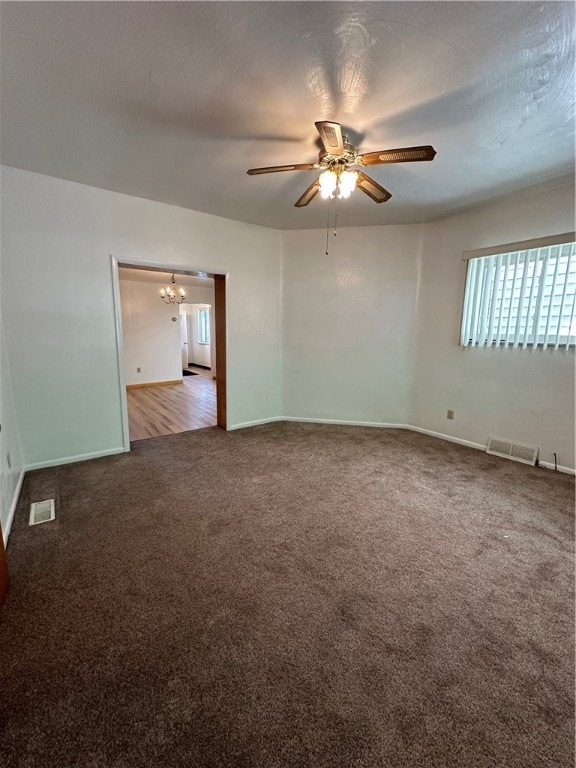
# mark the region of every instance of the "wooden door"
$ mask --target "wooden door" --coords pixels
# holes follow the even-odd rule
[[[3,537],[0,528],[0,605],[3,603],[7,592],[9,579],[8,574],[8,568],[6,555],[3,541]]]

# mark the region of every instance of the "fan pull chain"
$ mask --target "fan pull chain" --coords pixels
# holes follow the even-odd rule
[[[330,212],[328,208],[327,220],[326,231],[326,250],[325,255],[328,256],[329,254],[329,241],[330,219]],[[338,218],[337,213],[335,215],[333,236],[336,237],[337,235],[337,220]]]

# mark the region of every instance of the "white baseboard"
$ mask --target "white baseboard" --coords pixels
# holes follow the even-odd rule
[[[334,419],[324,419],[300,417],[284,417],[281,420],[292,422],[327,424],[331,424],[343,426],[359,426],[379,428],[390,428],[401,429],[406,428],[406,425],[394,423],[388,423],[364,421],[338,420]]]
[[[557,466],[556,468],[558,472],[559,472],[571,475],[576,475],[576,469],[564,466]],[[554,463],[550,462],[538,461],[538,466],[543,467],[550,470],[554,470],[555,468]]]
[[[231,431],[255,426],[282,421],[286,421],[287,419],[283,417],[272,417],[268,418],[262,419],[252,421],[233,424],[227,426],[227,431]]]
[[[24,467],[26,471],[30,471],[38,469],[48,468],[88,460],[99,458],[126,452],[125,448],[123,446],[117,448],[94,452],[75,456],[67,457],[28,464]]]
[[[304,423],[331,424],[343,426],[360,426],[380,428],[392,428],[403,429],[408,427],[402,424],[358,421],[298,417],[281,416],[229,425],[227,429],[229,431],[251,427],[276,422],[295,422]]]
[[[256,421],[245,421],[239,424],[233,424],[228,427],[228,431],[235,429],[244,429],[247,427],[256,427],[262,424],[272,424],[278,421],[294,421],[309,424],[336,424],[342,427],[377,427],[389,429],[406,429],[406,424],[390,424],[378,421],[345,421],[341,419],[310,419],[306,417],[296,416],[273,416],[268,419],[259,419]]]
[[[25,473],[24,468],[20,473],[13,496],[6,524],[2,531],[3,535],[4,544],[6,547],[12,524],[18,503]]]
[[[471,441],[445,434],[412,425],[404,425],[404,428],[413,431],[428,435],[433,437],[476,449],[484,451],[486,450],[487,445]]]

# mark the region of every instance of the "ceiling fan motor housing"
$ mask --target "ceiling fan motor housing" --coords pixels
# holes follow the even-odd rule
[[[342,154],[334,155],[324,149],[320,150],[318,164],[324,168],[332,168],[335,166],[343,166],[347,167],[358,163],[358,157],[357,148],[347,141],[347,137],[343,136],[343,144],[344,148]]]

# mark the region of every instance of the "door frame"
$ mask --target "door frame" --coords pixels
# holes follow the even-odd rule
[[[214,309],[216,356],[216,373],[217,427],[228,430],[227,404],[227,295],[228,273],[207,271],[200,268],[188,268],[162,262],[146,262],[116,257],[110,254],[111,267],[118,378],[123,444],[125,452],[130,451],[128,408],[124,369],[123,329],[122,324],[119,267],[124,267],[152,271],[158,271],[214,278]]]
[[[227,329],[226,306],[226,295],[227,275],[214,274],[214,320],[216,348],[215,352],[216,368],[217,425],[226,430],[227,426]]]

